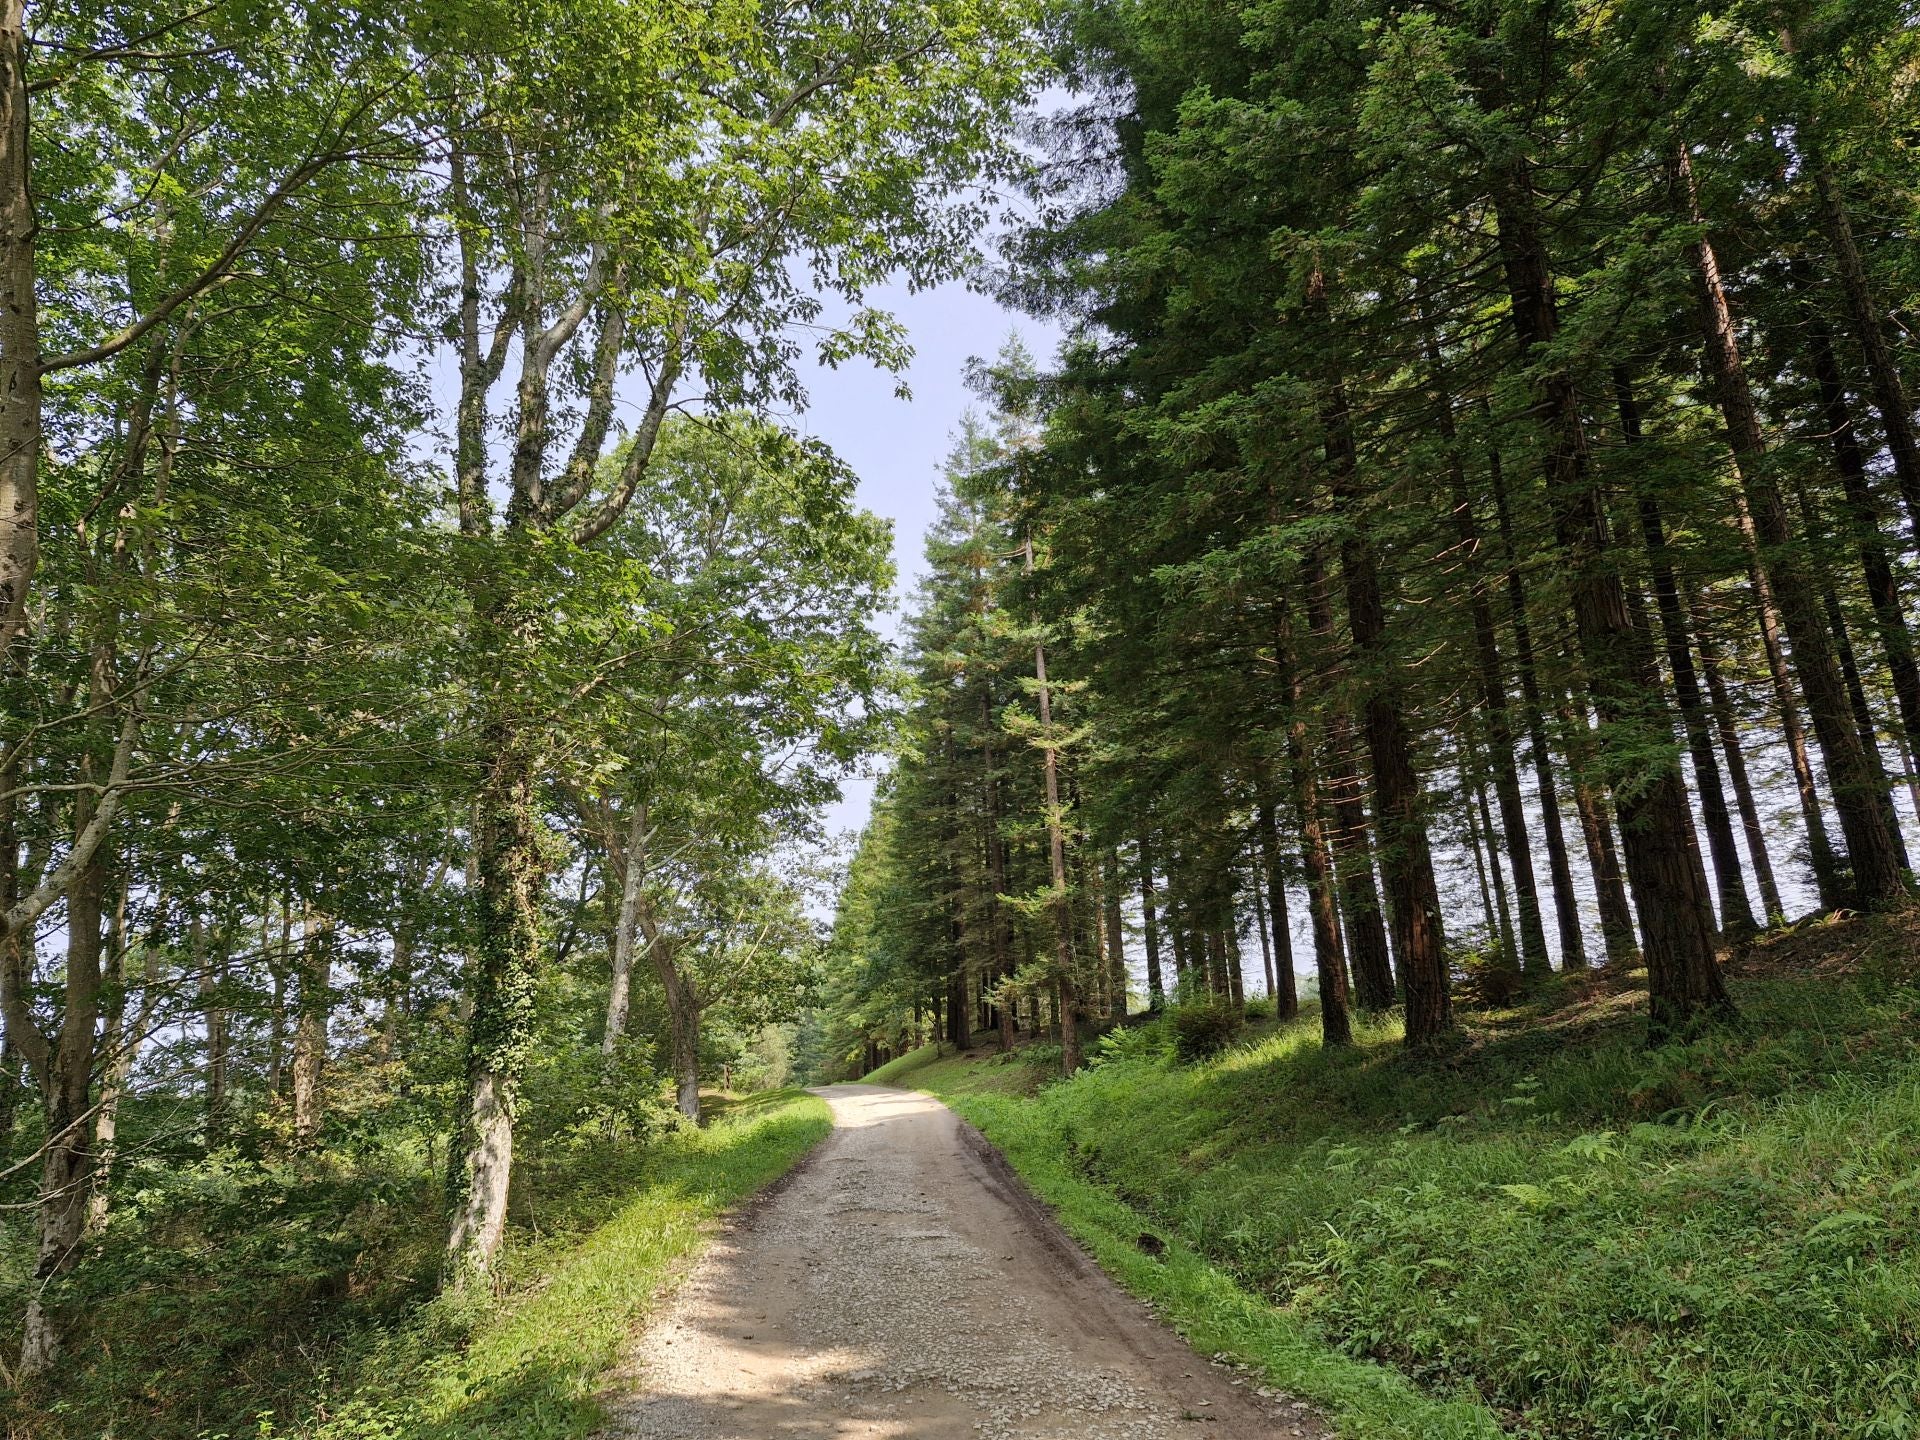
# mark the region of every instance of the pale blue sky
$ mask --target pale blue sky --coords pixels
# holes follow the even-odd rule
[[[1050,357],[1059,337],[1055,328],[1011,311],[955,282],[913,295],[900,285],[869,297],[906,325],[916,354],[905,377],[912,398],[904,400],[895,395],[896,376],[862,363],[811,372],[809,409],[788,423],[828,444],[858,474],[860,503],[893,523],[895,561],[899,572],[894,613],[884,622],[887,634],[895,634],[900,603],[909,595],[924,569],[923,539],[934,518],[936,478],[964,411],[976,400],[964,382],[969,359],[993,356],[1010,333],[1019,333],[1036,357]],[[844,799],[828,816],[829,829],[859,829],[867,818],[874,786],[869,778],[847,781]]]

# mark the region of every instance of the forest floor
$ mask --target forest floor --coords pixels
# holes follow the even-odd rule
[[[1407,1057],[1391,1020],[1365,1025],[1350,1051],[1323,1052],[1316,1019],[1248,1024],[1220,1054],[1188,1064],[1175,1059],[1168,1023],[1135,1026],[1094,1043],[1092,1068],[1057,1081],[1058,1047],[911,1053],[868,1078],[936,1093],[984,1132],[1099,1261],[1205,1351],[1253,1365],[1269,1385],[1315,1400],[1346,1440],[1516,1435],[1554,1440],[1755,1439],[1874,1440],[1920,1432],[1920,1065],[1920,914],[1805,922],[1726,956],[1740,1020],[1687,1044],[1647,1049],[1637,976],[1559,978],[1521,1005],[1466,1013],[1456,1046],[1439,1058]]]
[[[612,1401],[612,1435],[630,1440],[885,1440],[1168,1440],[1204,1434],[1260,1440],[1330,1434],[1306,1407],[1202,1358],[1104,1277],[975,1134],[941,1104],[903,1090],[837,1085],[821,1092],[834,1110],[834,1134],[781,1186],[743,1213],[633,1349],[632,1394]]]

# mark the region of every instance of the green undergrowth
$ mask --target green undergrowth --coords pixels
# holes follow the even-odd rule
[[[321,1230],[314,1216],[259,1184],[250,1209],[193,1206],[197,1217],[225,1214],[232,1233],[149,1243],[148,1274],[102,1301],[74,1350],[85,1358],[39,1409],[16,1396],[6,1433],[64,1440],[298,1436],[313,1440],[562,1440],[587,1435],[603,1418],[595,1395],[633,1325],[678,1267],[701,1249],[716,1217],[783,1174],[832,1127],[825,1103],[801,1091],[781,1091],[719,1106],[707,1128],[671,1131],[637,1143],[603,1143],[565,1161],[527,1164],[494,1294],[426,1298],[441,1225],[429,1180],[361,1204],[383,1215],[384,1238],[374,1245],[368,1219],[343,1216],[317,1242],[339,1253],[303,1252],[274,1269],[275,1252]]]
[[[1495,1430],[1558,1440],[1792,1436],[1799,1440],[1881,1440],[1920,1432],[1920,1147],[1920,989],[1910,920],[1870,920],[1776,938],[1734,967],[1743,1021],[1688,1043],[1648,1051],[1637,1000],[1596,987],[1560,987],[1525,1008],[1471,1017],[1448,1055],[1408,1058],[1393,1026],[1368,1026],[1348,1053],[1322,1052],[1315,1021],[1257,1028],[1209,1062],[1176,1064],[1165,1025],[1148,1025],[1101,1042],[1095,1068],[1026,1097],[975,1083],[1000,1061],[916,1053],[893,1069],[893,1079],[942,1096],[992,1138],[1097,1257],[1208,1351],[1226,1351],[1329,1410],[1348,1437],[1483,1435]],[[1143,1231],[1169,1242],[1164,1262],[1143,1253]]]

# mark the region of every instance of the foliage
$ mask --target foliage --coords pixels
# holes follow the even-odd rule
[[[1226,1047],[1240,1030],[1245,1016],[1230,1005],[1213,999],[1195,999],[1173,1006],[1167,1013],[1164,1023],[1172,1033],[1174,1054],[1182,1061],[1189,1063],[1211,1057]]]
[[[822,1101],[783,1091],[728,1109],[707,1129],[543,1147],[523,1177],[503,1268],[501,1303],[429,1301],[439,1251],[437,1177],[418,1151],[390,1150],[322,1168],[220,1155],[176,1169],[156,1167],[120,1210],[98,1256],[73,1279],[87,1320],[73,1341],[89,1359],[71,1372],[55,1403],[37,1409],[17,1393],[7,1399],[6,1422],[49,1440],[116,1435],[182,1440],[274,1434],[318,1437],[461,1436],[583,1436],[595,1426],[598,1380],[659,1288],[703,1241],[711,1218],[792,1166],[829,1126]]]

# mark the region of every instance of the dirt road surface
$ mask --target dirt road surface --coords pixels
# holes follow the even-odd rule
[[[1260,1440],[1331,1435],[1306,1407],[1255,1388],[1199,1356],[1104,1276],[1018,1183],[992,1149],[941,1104],[917,1093],[849,1084],[820,1090],[834,1110],[835,1130],[783,1185],[731,1224],[638,1342],[611,1396],[609,1436],[629,1440]]]

